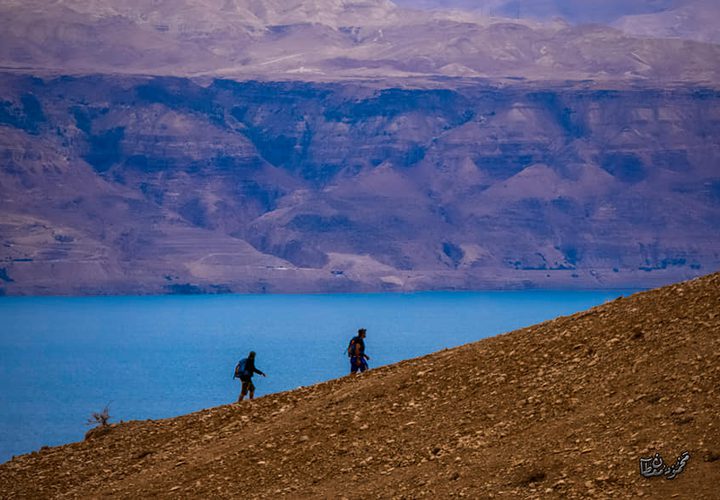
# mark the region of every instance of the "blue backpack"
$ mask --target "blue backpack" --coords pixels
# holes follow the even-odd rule
[[[247,358],[242,358],[235,367],[234,376],[233,378],[238,378],[242,379],[247,377],[246,364],[247,366]]]

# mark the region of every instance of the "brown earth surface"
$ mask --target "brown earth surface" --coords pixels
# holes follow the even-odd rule
[[[166,420],[126,422],[93,432],[85,441],[20,456],[0,466],[0,498],[93,497],[144,498],[160,497],[345,498],[680,498],[707,499],[720,497],[720,273],[698,279],[620,299],[587,311],[453,349],[316,385]],[[659,453],[670,464],[686,450],[691,456],[684,471],[673,480],[641,477],[638,458]]]

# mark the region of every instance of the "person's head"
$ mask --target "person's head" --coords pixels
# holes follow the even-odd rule
[[[257,354],[253,351],[250,351],[248,358],[250,359],[254,359],[256,355]]]
[[[366,336],[366,330],[365,328],[361,328],[358,330],[358,334],[361,338],[365,338]]]

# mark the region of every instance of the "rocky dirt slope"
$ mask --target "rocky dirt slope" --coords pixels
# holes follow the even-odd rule
[[[162,421],[129,422],[113,426],[81,442],[22,456],[0,465],[0,498],[93,497],[143,498],[161,497],[306,498],[589,498],[718,498],[720,479],[720,273],[618,300],[588,311],[454,349],[377,369],[365,374]],[[685,450],[691,454],[685,470],[674,480],[641,477],[638,458],[658,452],[670,464]]]

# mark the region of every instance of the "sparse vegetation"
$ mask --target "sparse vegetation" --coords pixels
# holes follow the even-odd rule
[[[103,427],[108,425],[110,419],[109,410],[109,402],[101,412],[93,412],[90,418],[89,417],[85,425],[92,426],[99,426]]]

